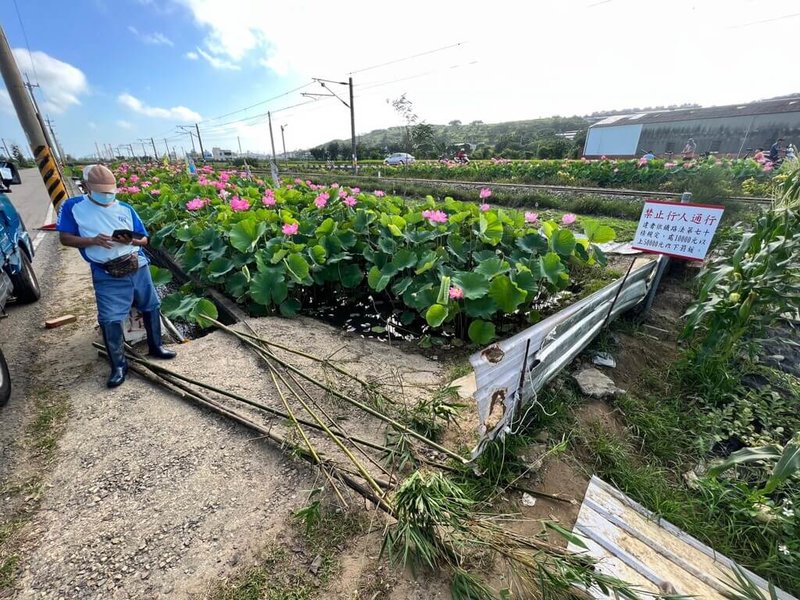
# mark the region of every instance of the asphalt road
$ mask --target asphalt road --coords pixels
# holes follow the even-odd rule
[[[37,168],[19,170],[23,184],[11,186],[11,192],[8,196],[22,218],[32,237],[36,237],[35,229],[44,224],[51,204],[45,187]]]
[[[39,354],[43,351],[43,346],[39,343],[45,318],[54,314],[49,301],[59,267],[60,256],[58,252],[59,245],[55,233],[34,231],[48,220],[55,220],[50,210],[51,202],[37,169],[25,169],[20,171],[22,184],[12,186],[12,191],[8,196],[22,217],[36,247],[33,265],[43,294],[38,302],[26,305],[12,303],[6,306],[7,318],[0,318],[0,345],[10,366],[12,385],[12,396],[7,406],[0,408],[0,481],[4,480],[21,451],[21,441],[32,414],[32,392],[39,384],[33,383],[33,367]]]

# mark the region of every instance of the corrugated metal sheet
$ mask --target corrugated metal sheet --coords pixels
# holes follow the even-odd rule
[[[477,388],[474,395],[478,409],[480,442],[473,452],[473,459],[481,453],[487,442],[505,434],[509,429],[515,415],[521,406],[535,398],[537,392],[592,341],[607,321],[637,305],[647,296],[658,262],[666,259],[647,256],[636,259],[641,265],[633,268],[621,290],[622,278],[507,340],[492,345],[470,357],[470,361],[475,372]],[[614,308],[609,318],[609,310],[613,303]],[[619,289],[619,296],[614,305],[614,299]]]
[[[760,115],[765,115],[800,112],[800,97],[795,96],[790,98],[730,105],[658,111],[611,116],[592,125],[590,129],[597,127],[620,126],[634,123],[638,124],[661,123],[680,121]]]
[[[701,599],[722,600],[724,591],[730,591],[724,584],[725,574],[732,575],[732,568],[735,563],[644,508],[615,488],[597,477],[593,477],[588,488],[573,531],[585,540],[589,555],[598,561],[597,569],[606,574],[615,576],[644,591],[655,594],[659,592],[659,586],[671,585],[677,593]],[[767,581],[745,570],[748,577],[763,590],[767,590]],[[576,554],[587,554],[586,550],[570,542],[568,549]],[[798,600],[786,592],[777,590],[779,600]],[[596,598],[608,598],[600,590],[594,589],[590,593]]]

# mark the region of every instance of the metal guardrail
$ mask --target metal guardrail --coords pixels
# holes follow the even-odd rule
[[[655,274],[664,256],[655,260],[648,256],[635,258],[647,262],[632,270],[626,279],[621,278],[591,295],[504,341],[495,343],[469,357],[475,373],[477,388],[474,395],[478,410],[480,440],[472,454],[473,459],[481,454],[487,443],[510,432],[515,417],[523,406],[535,400],[536,394],[586,347],[610,320],[641,303],[648,295],[655,280]]]

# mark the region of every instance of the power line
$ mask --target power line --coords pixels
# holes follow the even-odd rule
[[[800,12],[787,15],[755,21],[742,24],[729,26],[727,29],[735,29],[742,28],[754,25],[767,23],[779,21],[800,16]]]
[[[313,81],[288,91],[259,102],[253,104],[244,108],[239,109],[211,118],[200,121],[198,123],[202,124],[236,114],[273,101],[291,94],[315,84]]]
[[[37,84],[39,84],[38,75],[32,55],[28,38],[17,3],[17,0],[13,0],[13,1],[25,42],[35,79]]]
[[[454,44],[423,52],[402,58],[389,61],[350,72],[349,75],[360,73],[379,68],[395,64],[416,58],[436,53],[453,48],[460,47],[467,42],[459,42]]]

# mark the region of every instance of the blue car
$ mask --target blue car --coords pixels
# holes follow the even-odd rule
[[[34,253],[32,242],[19,214],[10,201],[5,192],[10,192],[9,186],[21,183],[19,173],[13,164],[0,162],[0,176],[3,185],[0,191],[0,316],[5,316],[5,304],[12,299],[20,303],[29,303],[38,300],[40,296],[40,288],[32,264]],[[8,367],[0,348],[0,407],[10,398],[11,384]]]

